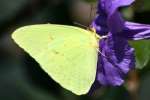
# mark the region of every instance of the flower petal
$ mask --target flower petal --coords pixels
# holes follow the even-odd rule
[[[97,71],[97,75],[96,80],[97,80],[103,85],[110,85],[117,86],[121,85],[124,81],[123,78],[126,73],[127,75],[127,73],[130,69],[134,67],[135,63],[134,56],[134,49],[130,47],[127,41],[123,38],[118,37],[114,37],[110,36],[109,38],[101,40],[100,43],[100,49],[102,54],[100,55],[99,56]]]
[[[98,10],[97,14],[98,14],[94,21],[93,20],[92,26],[94,26],[95,27],[98,34],[102,35],[106,35],[108,32],[109,29],[113,34],[120,32],[124,29],[124,21],[122,17],[118,11],[118,8],[124,6],[130,5],[134,0],[121,0],[123,1],[119,0],[99,0],[98,5]]]
[[[96,18],[93,20],[95,21],[93,21],[91,26],[95,28],[97,33],[100,35],[107,35],[107,34],[109,30],[107,24],[107,16],[105,12],[105,10],[103,10],[102,6],[101,8],[101,3],[99,0],[98,4],[98,8],[96,9],[98,9]]]
[[[119,33],[123,30],[125,26],[124,25],[124,20],[121,15],[117,10],[116,12],[114,12],[111,16],[109,15],[107,19],[107,24],[110,31],[114,34]]]
[[[130,22],[126,22],[125,24],[125,28],[121,34],[119,34],[124,36],[122,37],[124,37],[131,40],[137,40],[146,39],[150,39],[150,25],[136,23]]]
[[[99,5],[100,5],[98,9],[101,10],[99,9],[103,9],[107,16],[107,26],[108,26],[110,31],[114,34],[120,32],[124,29],[124,21],[120,13],[119,11],[118,13],[118,8],[120,7],[127,6],[131,5],[134,1],[135,0],[100,0],[99,3],[100,1]],[[100,10],[99,13],[101,14]]]
[[[100,15],[96,16],[96,17],[94,21],[93,21],[91,26],[95,28],[96,29],[96,33],[98,33],[100,35],[107,35],[108,31],[108,28],[106,24],[106,19],[105,15]]]
[[[101,7],[106,10],[104,11],[109,15],[111,16],[115,11],[116,13],[116,10],[120,7],[128,6],[132,4],[135,0],[99,0],[100,4],[101,2]]]

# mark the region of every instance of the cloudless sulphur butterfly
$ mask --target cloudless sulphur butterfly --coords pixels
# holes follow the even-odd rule
[[[98,50],[99,44],[98,46],[99,39],[95,32],[90,31],[80,28],[72,26],[63,25],[49,24],[43,24],[39,25],[35,25],[27,26],[17,29],[12,35],[12,37],[17,44],[22,48],[41,65],[42,69],[53,79],[63,87],[69,90],[78,95],[86,94],[90,89],[92,85],[95,80],[97,63],[98,55]]]

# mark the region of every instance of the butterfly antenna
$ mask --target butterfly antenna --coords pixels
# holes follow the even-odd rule
[[[76,25],[82,27],[86,29],[88,28],[88,27],[84,25],[77,22],[72,22]]]
[[[92,2],[90,8],[91,8],[90,13],[90,17],[89,18],[91,23],[92,18],[93,6]]]
[[[90,6],[90,17],[89,15],[90,23],[93,19],[93,18],[96,14],[96,8],[95,3],[91,3]]]

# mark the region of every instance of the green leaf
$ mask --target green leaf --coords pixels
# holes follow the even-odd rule
[[[136,12],[150,11],[150,4],[149,0],[137,0],[135,3],[135,8]]]
[[[122,9],[122,13],[124,18],[128,20],[132,20],[133,16],[134,16],[134,12],[132,7],[129,7]]]
[[[141,41],[137,41],[131,42],[132,46],[135,48],[136,62],[136,68],[141,69],[145,67],[147,65],[150,58],[150,51],[149,53],[150,47],[150,42],[145,40],[139,40]]]

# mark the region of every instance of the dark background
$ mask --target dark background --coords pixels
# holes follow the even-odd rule
[[[150,100],[150,62],[149,57],[150,59],[150,54],[149,50],[150,50],[149,42],[142,41],[142,42],[137,43],[141,46],[137,50],[139,49],[141,56],[141,60],[146,59],[146,64],[138,66],[137,67],[136,71],[131,71],[127,77],[126,82],[123,86],[117,87],[102,87],[96,91],[91,95],[77,96],[66,90],[61,87],[50,78],[31,57],[23,51],[12,41],[11,36],[12,32],[19,27],[26,25],[45,23],[50,23],[71,25],[81,26],[74,23],[78,23],[84,25],[88,27],[90,23],[94,17],[96,9],[96,2],[89,2],[81,0],[0,0],[0,100]],[[137,22],[150,24],[150,0],[136,0],[136,3],[133,4],[133,6],[127,8],[121,9],[123,15],[127,20],[131,20]],[[147,48],[147,51],[143,51],[143,48]]]

